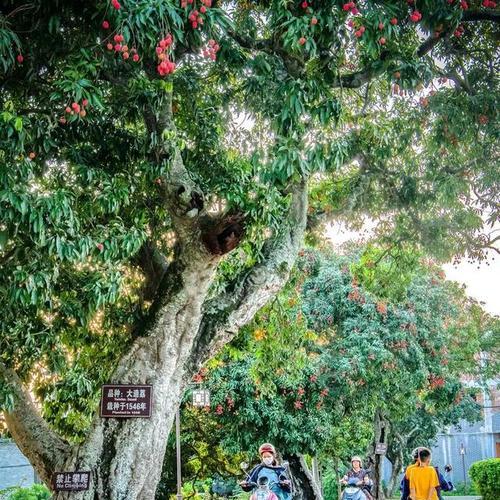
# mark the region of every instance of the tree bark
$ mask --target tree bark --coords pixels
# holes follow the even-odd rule
[[[318,458],[316,456],[312,458],[312,472],[313,478],[321,494],[322,496],[323,494],[322,483],[321,479],[320,466]]]
[[[20,380],[14,370],[8,368],[0,361],[0,379],[3,379],[14,395],[16,401],[14,409],[10,412],[5,412],[5,419],[10,432],[24,455],[28,458],[40,477],[45,483],[49,483],[52,472],[61,464],[61,460],[69,453],[70,448],[69,444],[56,435],[38,413],[30,396],[23,388]]]
[[[293,500],[322,500],[322,495],[319,486],[315,481],[302,455],[292,454],[284,457],[289,463],[291,478],[293,486]]]
[[[204,306],[204,315],[197,334],[189,362],[189,369],[194,373],[210,358],[232,339],[241,327],[251,321],[257,311],[265,305],[286,283],[299,251],[302,245],[307,219],[307,183],[303,181],[293,187],[288,218],[284,222],[281,232],[269,241],[264,250],[265,258],[250,271],[246,271],[235,279],[233,283],[218,295],[207,300]]]
[[[167,440],[186,380],[185,366],[202,316],[202,306],[215,272],[217,260],[212,258],[200,246],[197,252],[186,252],[183,259],[167,271],[159,291],[159,298],[154,305],[141,336],[137,338],[129,352],[119,363],[111,379],[111,383],[148,384],[153,385],[152,418],[112,419],[102,419],[96,416],[88,439],[82,444],[73,448],[63,466],[64,471],[91,471],[91,488],[85,493],[57,493],[54,498],[58,500],[68,498],[95,499],[153,499],[160,476]]]

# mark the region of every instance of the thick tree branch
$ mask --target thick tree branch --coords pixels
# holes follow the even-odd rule
[[[23,388],[21,381],[15,372],[0,362],[0,378],[14,394],[15,400],[13,411],[4,411],[6,423],[19,448],[35,468],[43,481],[50,485],[51,476],[64,461],[70,453],[70,445],[56,434],[46,423],[37,411],[31,398]]]
[[[367,68],[357,72],[349,74],[335,76],[331,83],[333,87],[358,88],[364,85],[383,73],[385,70],[384,65],[381,65],[376,68]],[[468,10],[463,13],[462,22],[472,22],[485,21],[500,22],[500,12],[493,10]],[[450,36],[450,33],[445,31],[437,37],[433,34],[423,42],[417,50],[417,56],[422,57],[431,51],[439,43]],[[387,55],[382,53],[380,59],[382,61],[386,59]]]
[[[389,54],[387,51],[381,53],[376,65],[369,66],[359,71],[342,75],[339,73],[332,71],[326,71],[325,76],[326,81],[334,88],[348,88],[352,89],[359,88],[384,73],[386,69],[386,64],[384,63],[388,60]]]
[[[154,137],[154,141],[151,147],[150,160],[158,164],[168,164],[168,171],[161,185],[162,199],[170,214],[173,228],[177,234],[178,239],[185,244],[200,242],[199,218],[204,209],[204,196],[202,190],[194,181],[184,163],[176,141],[176,130],[173,117],[172,106],[172,89],[165,91],[161,103],[157,102],[155,108],[151,106],[146,108],[143,115],[146,128],[150,137]]]
[[[179,244],[185,247],[204,245],[211,255],[222,255],[232,250],[240,241],[244,232],[244,217],[240,214],[228,213],[216,216],[207,213],[204,194],[186,167],[176,141],[176,129],[173,117],[172,106],[172,89],[165,91],[161,101],[156,110],[149,106],[144,113],[144,121],[149,135],[155,137],[156,143],[151,152],[150,159],[158,164],[168,162],[168,169],[160,188],[162,199],[170,215],[173,229],[176,233]]]
[[[463,22],[468,22],[489,21],[496,22],[496,23],[500,22],[500,13],[498,10],[490,9],[472,10],[470,9],[463,12],[462,19]]]
[[[474,22],[485,21],[500,22],[500,12],[493,10],[467,10],[463,12],[461,22]],[[452,30],[448,30],[442,32],[439,36],[431,35],[421,44],[417,51],[417,54],[420,58],[429,52],[442,41],[450,36]]]
[[[228,34],[243,48],[250,50],[257,51],[280,57],[286,65],[287,69],[292,76],[299,76],[305,64],[304,60],[287,52],[277,44],[268,39],[254,40],[231,30]],[[367,69],[353,73],[344,75],[331,75],[331,85],[334,87],[359,88],[383,71],[375,71],[371,69]]]
[[[449,35],[444,32],[438,36],[432,35],[425,40],[419,47],[417,50],[417,56],[422,57],[429,52],[444,39]]]
[[[229,31],[228,34],[239,46],[248,50],[256,51],[279,57],[282,61],[290,75],[294,77],[300,77],[304,71],[305,63],[304,59],[296,55],[286,51],[279,42],[278,40],[265,39],[255,40],[244,36],[234,31]]]
[[[283,225],[283,229],[267,246],[264,260],[250,271],[238,278],[231,288],[206,302],[204,306],[204,313],[186,369],[191,373],[197,371],[202,364],[213,355],[225,344],[231,340],[241,327],[251,321],[257,311],[276,295],[288,279],[291,270],[303,241],[303,236],[305,231],[307,214],[307,183],[303,180],[292,192],[288,219]]]
[[[256,51],[261,51],[270,54],[275,54],[275,51],[273,49],[273,45],[271,40],[262,39],[260,40],[251,39],[250,37],[246,37],[239,33],[233,30],[229,30],[228,35],[234,40],[243,48]]]
[[[333,76],[330,82],[331,86],[337,88],[347,88],[352,89],[359,88],[368,83],[375,78],[380,75],[385,71],[385,67],[381,66],[377,68],[367,68],[363,70],[353,73],[341,75],[337,75]]]

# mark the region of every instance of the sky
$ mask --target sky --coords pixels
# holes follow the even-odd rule
[[[479,264],[470,264],[463,262],[457,265],[447,264],[443,266],[447,279],[457,282],[466,286],[466,291],[467,295],[481,302],[484,309],[491,314],[500,315],[500,256],[493,260],[489,258],[489,266],[485,263]],[[328,225],[325,234],[335,247],[351,240],[358,240],[366,238],[367,232],[363,233],[346,229],[344,225],[336,223]],[[367,229],[369,234],[369,226]]]

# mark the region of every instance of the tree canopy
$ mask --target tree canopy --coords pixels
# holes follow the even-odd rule
[[[148,425],[135,421],[108,429],[99,420],[90,431],[100,383],[106,380],[154,379],[174,407],[189,376],[224,345],[284,285],[303,240],[306,223],[312,232],[324,220],[344,217],[354,223],[368,216],[377,222],[377,236],[388,253],[413,246],[442,260],[465,257],[482,260],[488,251],[498,252],[494,224],[498,217],[497,29],[499,17],[494,2],[374,1],[221,2],[217,0],[106,0],[53,2],[4,0],[0,6],[0,298],[4,306],[0,339],[1,402],[10,424],[46,481],[59,457],[76,457],[78,446],[93,447],[89,432],[118,433]],[[34,415],[24,384],[44,401],[44,417],[77,448],[58,438]],[[106,473],[94,473],[100,488],[122,488]],[[173,364],[153,354],[154,339],[178,361]],[[46,437],[29,453],[33,438],[41,424]],[[147,479],[133,479],[132,498]],[[116,481],[129,482],[132,467]],[[166,430],[174,414],[165,410]],[[148,432],[163,418],[158,412]],[[88,466],[97,471],[94,458]]]

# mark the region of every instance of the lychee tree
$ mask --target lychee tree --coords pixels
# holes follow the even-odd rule
[[[494,221],[498,213],[494,144],[497,137],[495,35],[499,16],[493,2],[381,2],[220,3],[212,0],[4,1],[0,5],[0,259],[2,315],[1,348],[2,402],[9,431],[47,485],[54,470],[92,470],[91,488],[77,498],[152,499],[159,477],[167,438],[185,383],[203,362],[215,354],[285,283],[303,239],[309,212],[311,228],[325,216],[367,213],[380,222],[378,235],[390,244],[412,244],[438,251],[440,259],[467,254],[480,259],[496,237],[482,229],[484,220]],[[103,420],[94,415],[101,382],[150,383],[155,387],[151,419]],[[43,417],[32,399],[45,402]]]

